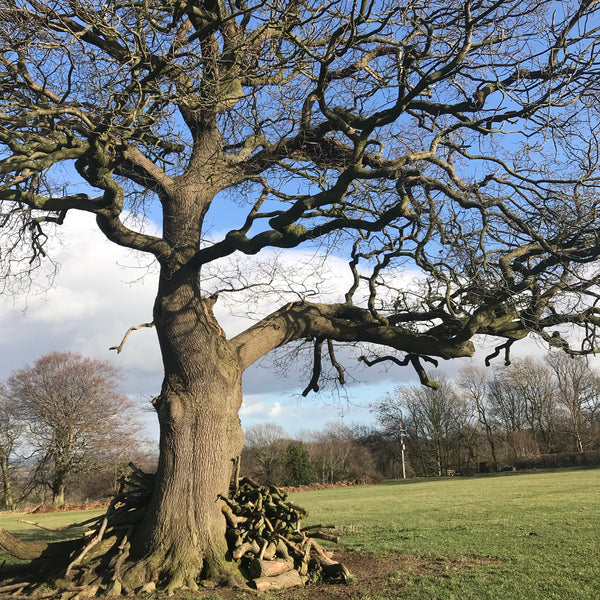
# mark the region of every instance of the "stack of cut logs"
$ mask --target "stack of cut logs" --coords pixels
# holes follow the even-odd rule
[[[226,536],[231,558],[238,561],[241,572],[257,590],[279,589],[303,585],[308,579],[347,582],[349,571],[341,564],[333,560],[330,554],[317,543],[316,539],[338,542],[338,537],[320,530],[334,528],[330,525],[315,525],[301,528],[301,518],[308,516],[305,509],[287,500],[287,493],[273,486],[261,486],[249,478],[238,479],[236,475],[235,484],[228,497],[221,497],[224,502],[223,511],[227,523]],[[105,514],[71,526],[90,526],[84,537],[64,542],[25,544],[0,528],[0,546],[16,558],[33,561],[40,572],[50,566],[54,571],[57,560],[69,561],[63,579],[55,580],[55,586],[66,584],[86,587],[86,561],[105,555],[105,561],[109,560],[114,570],[109,595],[118,595],[125,590],[121,575],[122,566],[129,556],[129,538],[134,529],[143,519],[149,505],[154,477],[131,465],[132,471],[128,476],[121,478],[119,491],[113,498]],[[0,587],[0,593],[36,585],[20,580]],[[115,535],[120,543],[115,543]]]
[[[251,586],[259,590],[278,589],[302,585],[309,579],[322,579],[334,582],[346,582],[350,573],[343,565],[333,560],[330,555],[315,539],[321,539],[337,542],[338,537],[319,530],[333,528],[333,525],[317,525],[301,528],[301,519],[309,514],[304,508],[288,501],[286,492],[273,486],[261,486],[248,477],[241,479],[236,490],[228,497],[220,496],[225,503],[222,510],[227,521],[227,542],[232,558],[240,562],[242,570],[246,572]]]

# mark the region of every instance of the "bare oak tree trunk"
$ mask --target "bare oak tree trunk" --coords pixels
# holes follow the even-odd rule
[[[0,504],[0,508],[11,510],[14,508],[14,503],[12,495],[12,485],[11,485],[9,468],[8,457],[4,451],[0,451],[0,469],[2,473],[2,503]]]
[[[51,484],[53,506],[60,507],[65,504],[65,499],[68,475],[74,469],[71,464],[74,440],[74,435],[70,428],[65,432],[61,432],[61,437],[58,438],[58,446],[53,453],[53,470]]]
[[[52,485],[52,502],[53,506],[58,507],[62,507],[65,503],[65,492],[66,486],[64,478],[60,478],[59,480],[55,480]]]
[[[145,521],[134,544],[134,553],[141,557],[146,573],[138,573],[145,580],[166,580],[170,589],[185,586],[194,589],[199,575],[209,579],[221,578],[227,573],[225,526],[218,495],[227,495],[233,461],[241,452],[243,437],[238,412],[242,402],[241,369],[237,355],[232,346],[225,338],[212,313],[212,299],[202,300],[197,285],[197,277],[191,272],[185,281],[163,280],[155,306],[155,324],[164,356],[165,378],[160,396],[154,401],[160,424],[160,458],[152,501]]]

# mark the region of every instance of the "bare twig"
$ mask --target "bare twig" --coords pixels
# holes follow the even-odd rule
[[[382,362],[390,361],[400,366],[407,366],[410,362],[417,373],[422,384],[433,389],[437,389],[439,387],[439,383],[429,378],[422,366],[420,361],[423,360],[432,364],[436,367],[438,366],[438,361],[428,356],[425,356],[413,354],[407,354],[403,360],[401,360],[393,356],[388,356],[380,357],[370,360],[364,356],[359,357],[359,361],[363,362],[369,367]]]
[[[143,323],[139,325],[130,327],[127,331],[123,338],[121,342],[118,346],[114,346],[109,348],[111,350],[116,350],[118,354],[121,352],[126,341],[131,332],[138,330],[142,328],[150,327],[154,327],[154,322],[149,322],[147,323]]]
[[[489,367],[492,359],[498,356],[500,352],[503,348],[505,351],[505,366],[509,366],[511,364],[510,355],[510,350],[515,340],[509,340],[506,342],[496,347],[493,353],[485,357],[485,366]]]
[[[341,385],[345,385],[345,375],[344,370],[341,364],[337,360],[335,356],[335,352],[332,340],[328,339],[327,341],[328,351],[331,363],[338,373],[338,379]]]
[[[315,341],[314,348],[314,356],[313,371],[311,379],[308,385],[302,393],[302,396],[306,397],[311,391],[319,392],[319,385],[318,383],[322,367],[322,351],[323,339],[320,338]]]
[[[10,584],[0,587],[0,593],[14,592],[17,596],[21,590],[29,584],[26,582],[17,582],[19,583]]]

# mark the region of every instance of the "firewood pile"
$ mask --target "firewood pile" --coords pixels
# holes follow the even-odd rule
[[[29,571],[21,570],[20,565],[4,567],[6,585],[0,586],[0,597],[9,592],[16,596],[22,593],[36,597],[39,593],[38,587],[45,576],[51,574],[54,591],[44,598],[54,596],[63,591],[65,599],[78,592],[86,597],[93,596],[102,586],[88,583],[87,579],[90,572],[89,563],[100,559],[114,572],[107,593],[118,596],[124,588],[121,582],[121,569],[129,554],[130,545],[129,538],[146,514],[150,501],[154,475],[145,473],[131,464],[131,474],[120,479],[120,486],[104,514],[63,527],[50,528],[20,518],[22,522],[51,531],[62,531],[73,528],[88,527],[82,537],[58,542],[23,542],[4,529],[0,529],[0,548],[19,560],[30,561]],[[38,574],[42,579],[25,580],[21,575]],[[63,573],[57,578],[53,575],[58,571]]]
[[[227,522],[227,540],[232,559],[240,562],[242,570],[246,572],[251,586],[258,590],[278,589],[302,585],[310,578],[338,582],[346,582],[350,574],[344,566],[333,559],[331,553],[327,552],[316,540],[339,541],[337,536],[320,531],[324,529],[332,529],[334,525],[314,525],[302,528],[301,520],[308,515],[306,509],[287,500],[287,492],[273,486],[263,486],[246,477],[241,479],[237,488],[228,497],[220,496],[225,503],[222,510]]]
[[[334,528],[330,525],[301,526],[301,519],[307,516],[307,510],[288,500],[286,492],[273,486],[261,486],[249,478],[236,479],[235,484],[228,497],[220,496],[224,503],[222,511],[226,520],[226,538],[231,558],[237,561],[250,586],[258,590],[279,589],[302,585],[310,579],[321,579],[333,582],[346,582],[350,574],[344,566],[336,561],[316,540],[338,541],[338,537],[321,530]],[[107,593],[114,595],[129,592],[122,577],[122,568],[129,555],[131,535],[147,513],[155,475],[145,473],[131,464],[132,470],[128,476],[121,478],[119,490],[103,515],[59,529],[88,526],[83,538],[61,542],[45,543],[23,542],[0,528],[0,547],[16,558],[29,561],[40,574],[50,569],[54,572],[57,562],[67,564],[63,577],[54,581],[54,588],[91,595],[105,586],[88,581],[89,567],[96,560],[102,560],[113,573]],[[24,580],[16,573],[16,579],[6,580],[6,585],[0,587],[0,594],[9,592],[35,590],[36,583]]]

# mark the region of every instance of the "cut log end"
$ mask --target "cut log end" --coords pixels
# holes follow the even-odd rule
[[[262,560],[257,558],[250,561],[248,568],[248,572],[251,578],[254,579],[266,577],[272,577],[280,575],[292,569],[294,565],[293,561],[279,560]]]
[[[351,575],[349,571],[343,564],[339,563],[335,563],[331,564],[322,564],[322,571],[325,579],[333,583],[337,582],[342,583],[347,583],[351,580]]]
[[[258,591],[275,590],[290,588],[304,585],[306,581],[306,577],[302,577],[296,570],[290,570],[276,576],[268,577],[263,577],[255,579],[249,582],[250,586]]]

